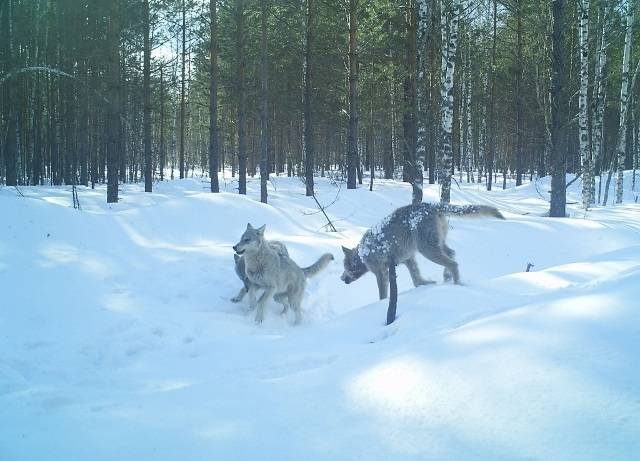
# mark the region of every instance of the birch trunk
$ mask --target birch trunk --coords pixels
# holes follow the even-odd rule
[[[626,12],[626,29],[624,47],[620,101],[620,116],[617,147],[617,169],[616,192],[616,203],[620,204],[623,200],[623,181],[626,151],[626,135],[629,92],[629,66],[631,46],[631,42],[634,16],[632,4],[628,1]]]
[[[417,76],[416,80],[417,88],[417,125],[416,162],[414,176],[412,185],[413,189],[413,203],[420,203],[423,199],[423,175],[427,141],[427,112],[425,66],[426,62],[427,33],[429,16],[428,5],[428,0],[418,0],[418,13],[417,36]]]
[[[442,44],[443,48],[441,70],[442,84],[441,88],[442,110],[441,120],[442,134],[441,163],[440,175],[441,193],[440,199],[442,203],[450,203],[451,174],[453,158],[452,147],[452,137],[454,101],[453,92],[454,82],[455,60],[457,51],[459,22],[463,6],[461,0],[454,0],[452,5],[441,4],[442,31]]]
[[[596,63],[594,81],[594,106],[592,122],[592,154],[591,169],[589,177],[590,183],[591,204],[595,202],[595,174],[597,168],[601,178],[602,165],[601,167],[603,132],[603,122],[606,92],[605,75],[607,56],[607,38],[609,10],[606,4],[602,16],[602,25],[596,59]],[[598,195],[598,204],[600,201],[600,192]],[[599,191],[601,191],[601,179],[600,184]]]
[[[589,83],[589,20],[590,0],[582,0],[580,7],[580,35],[579,39],[580,47],[580,79],[579,102],[579,142],[582,167],[582,198],[583,206],[586,210],[592,202],[591,187],[592,161],[592,156],[589,139],[589,125],[588,127],[589,113],[588,91]]]

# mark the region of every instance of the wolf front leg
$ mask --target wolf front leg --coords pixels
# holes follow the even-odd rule
[[[381,271],[377,271],[374,273],[376,278],[377,283],[379,292],[379,299],[381,300],[387,298],[388,288],[389,283],[388,272],[385,270]]]
[[[252,285],[249,285],[248,293],[249,297],[249,309],[252,310],[256,307],[256,294],[257,288],[255,285],[251,284]]]
[[[272,287],[267,287],[258,301],[256,314],[255,321],[256,324],[260,324],[264,319],[264,309],[266,304],[273,295],[276,289]]]

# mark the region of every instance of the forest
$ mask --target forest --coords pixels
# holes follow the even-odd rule
[[[305,180],[307,195],[314,194],[314,176],[333,176],[352,189],[361,186],[364,177],[400,178],[413,185],[414,200],[421,200],[423,180],[441,185],[441,201],[449,202],[451,184],[463,179],[484,184],[487,190],[506,187],[507,181],[552,175],[550,215],[564,217],[566,173],[581,174],[583,207],[622,201],[623,171],[637,168],[640,155],[640,84],[640,28],[634,24],[637,0],[490,0],[474,1],[452,0],[238,0],[230,1],[160,0],[3,0],[0,9],[0,181],[8,186],[49,184],[84,185],[108,184],[108,202],[118,201],[118,184],[143,181],[148,192],[158,180],[209,175],[212,193],[219,190],[217,171],[236,181],[239,194],[246,194],[246,178],[261,175],[263,201],[267,200],[266,184],[270,174],[296,176]],[[616,184],[616,197],[608,198],[593,178]]]

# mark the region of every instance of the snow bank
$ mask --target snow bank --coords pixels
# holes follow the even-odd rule
[[[207,193],[207,183],[194,178],[157,184],[154,194],[145,194],[139,185],[123,186],[121,203],[106,206],[104,189],[79,189],[82,212],[71,208],[71,194],[66,187],[21,188],[24,198],[10,188],[0,189],[0,209],[7,218],[0,226],[0,460],[79,460],[344,459],[633,459],[640,451],[640,372],[635,364],[640,341],[640,209],[629,190],[627,204],[584,212],[571,204],[568,219],[544,219],[546,181],[488,193],[473,183],[452,188],[453,202],[497,205],[507,221],[450,219],[449,243],[457,252],[464,286],[441,285],[442,269],[419,257],[422,273],[440,284],[412,289],[407,271],[399,268],[399,318],[391,327],[384,327],[386,303],[377,301],[376,281],[370,274],[348,287],[341,282],[341,245],[354,246],[368,227],[411,199],[410,186],[390,181],[377,181],[373,190],[341,191],[327,179],[317,179],[318,199],[325,205],[338,198],[327,210],[340,233],[324,232],[325,221],[296,178],[273,178],[269,206],[257,202],[259,181],[250,181],[248,198],[234,195],[232,181],[220,195]],[[307,265],[328,250],[338,259],[307,285],[302,326],[292,327],[272,302],[264,324],[256,328],[245,306],[228,301],[241,286],[233,271],[232,248],[247,223],[267,225],[266,237],[283,241],[298,264]],[[425,187],[425,200],[437,200],[437,186]],[[570,201],[580,201],[578,184],[569,189]]]

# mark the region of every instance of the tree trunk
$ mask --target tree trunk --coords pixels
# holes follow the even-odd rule
[[[236,45],[236,56],[238,71],[237,70],[239,104],[238,105],[238,154],[239,194],[246,195],[247,154],[246,149],[246,107],[247,101],[245,75],[246,60],[245,51],[245,15],[244,0],[237,0],[236,21],[237,30]]]
[[[179,169],[179,176],[181,180],[185,177],[185,119],[186,97],[186,7],[185,0],[182,0],[182,47],[181,70],[181,82],[180,105],[180,124]]]
[[[118,192],[120,143],[122,130],[121,123],[121,109],[120,52],[120,36],[121,32],[120,19],[120,1],[114,1],[110,3],[109,20],[107,34],[108,63],[107,70],[108,74],[107,93],[109,102],[108,107],[107,174],[107,203],[114,203],[118,201]]]
[[[634,16],[633,11],[633,7],[631,3],[627,3],[626,12],[626,29],[624,47],[620,101],[620,115],[617,145],[617,169],[616,192],[616,203],[620,204],[623,200],[623,180],[627,145],[626,141],[627,133],[627,128],[629,89],[629,67],[632,33]]]
[[[589,176],[589,182],[591,203],[595,203],[595,175],[597,171],[600,176],[598,202],[600,202],[602,163],[603,132],[604,126],[603,122],[606,96],[606,79],[607,43],[607,37],[610,11],[606,3],[602,13],[602,26],[597,54],[594,81],[595,87],[593,91],[594,107],[594,115],[592,119],[592,153],[591,170]]]
[[[160,142],[159,151],[159,159],[160,181],[164,181],[164,171],[166,162],[165,159],[165,137],[164,130],[165,126],[164,91],[164,62],[160,67],[160,96],[159,94],[160,102],[160,112],[159,117],[160,131],[159,138],[160,136],[159,144]]]
[[[152,162],[151,115],[151,87],[150,83],[151,65],[150,21],[149,4],[149,0],[143,0],[143,32],[144,36],[143,81],[143,115],[144,119],[143,123],[144,127],[144,165],[145,187],[145,192],[152,192],[153,178]]]
[[[523,36],[522,17],[523,11],[522,0],[517,0],[515,4],[517,28],[516,33],[517,42],[516,45],[515,88],[516,135],[516,147],[514,156],[516,171],[516,186],[522,185],[523,167],[523,124],[524,120],[523,107],[522,83],[523,69]]]
[[[347,189],[356,189],[358,157],[358,131],[357,84],[358,74],[357,51],[357,16],[358,0],[349,0],[349,53],[348,57],[349,75],[349,113],[348,136],[347,165]]]
[[[566,84],[565,53],[566,47],[564,33],[566,27],[565,14],[565,0],[552,0],[552,7],[553,22],[552,27],[552,68],[551,93],[551,129],[552,169],[550,217],[566,217],[566,125],[567,121],[566,112],[568,105],[568,101]]]
[[[455,63],[457,51],[459,22],[463,8],[460,0],[454,0],[453,4],[448,6],[443,3],[441,12],[442,22],[442,43],[443,49],[441,70],[442,84],[441,82],[442,116],[441,122],[442,132],[441,163],[440,175],[441,193],[441,203],[450,203],[450,196],[451,178],[453,163],[452,140],[454,99],[453,95]]]
[[[497,0],[493,0],[493,8],[492,19],[493,25],[491,61],[490,69],[489,82],[490,87],[489,92],[488,125],[488,142],[486,156],[487,191],[492,191],[493,174],[496,142],[496,129],[495,102],[495,94],[497,66],[496,61],[497,35]]]
[[[268,69],[268,64],[267,21],[267,0],[261,0],[261,105],[260,109],[261,127],[261,157],[260,168],[261,200],[262,203],[267,203],[267,183],[269,174],[268,163]]]
[[[580,61],[581,65],[580,72],[579,111],[579,141],[582,166],[582,197],[583,207],[586,209],[590,206],[593,200],[591,194],[592,155],[590,144],[589,127],[588,123],[589,119],[589,103],[588,98],[589,76],[589,22],[590,0],[582,0],[582,4],[580,10]]]
[[[303,64],[303,77],[304,81],[303,100],[303,109],[304,113],[303,122],[304,126],[303,143],[303,153],[305,161],[305,174],[306,196],[314,196],[314,180],[313,175],[315,160],[315,155],[313,139],[312,110],[312,63],[312,50],[314,35],[315,6],[313,0],[306,0],[304,49]]]
[[[416,160],[414,179],[412,186],[413,192],[412,203],[419,203],[423,201],[424,166],[426,154],[427,136],[427,120],[426,69],[427,34],[429,21],[428,0],[418,0],[418,17],[416,46],[417,62],[417,77],[416,81],[417,91],[417,127]]]
[[[218,38],[217,29],[218,25],[216,0],[210,0],[210,83],[210,99],[209,114],[210,118],[209,129],[209,148],[208,152],[210,183],[210,189],[213,194],[219,192],[218,170],[219,164],[218,141],[218,125],[217,120],[218,116],[217,99],[218,73]]]

